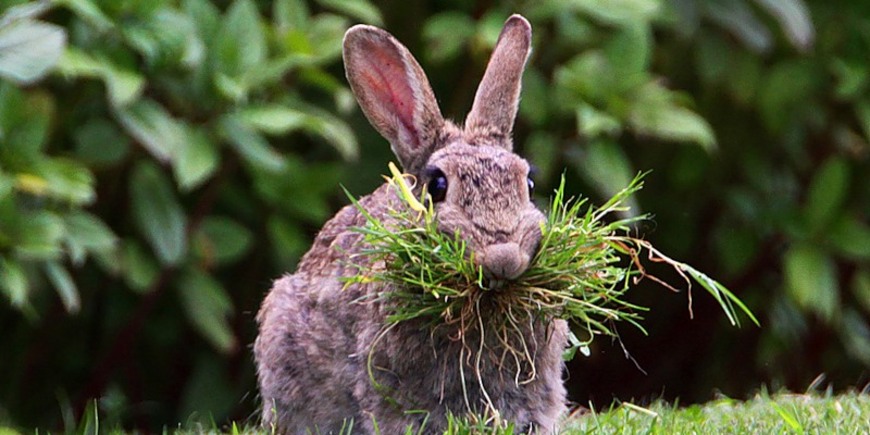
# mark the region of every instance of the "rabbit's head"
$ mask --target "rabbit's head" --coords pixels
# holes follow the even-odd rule
[[[518,106],[522,75],[530,50],[531,26],[523,17],[514,14],[506,21],[474,99],[473,106],[462,128],[443,118],[428,80],[420,66],[406,48],[388,33],[375,27],[356,25],[345,34],[343,54],[348,81],[368,120],[389,142],[405,171],[417,177],[419,186],[425,184],[433,202],[439,229],[449,234],[459,232],[492,282],[514,279],[527,269],[540,241],[543,215],[531,201],[532,183],[527,162],[512,152],[511,133]]]

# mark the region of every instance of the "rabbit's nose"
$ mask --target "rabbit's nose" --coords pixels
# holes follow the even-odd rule
[[[517,243],[511,242],[489,245],[483,250],[480,263],[483,267],[485,273],[490,277],[496,279],[512,280],[520,276],[527,269],[529,262],[529,255],[522,251]]]

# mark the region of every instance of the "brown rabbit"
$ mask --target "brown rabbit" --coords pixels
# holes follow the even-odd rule
[[[568,339],[566,321],[529,316],[518,325],[518,334],[506,338],[487,331],[486,309],[480,312],[479,327],[436,326],[420,321],[406,321],[387,327],[387,307],[371,296],[387,290],[382,283],[355,284],[346,288],[340,278],[356,275],[364,240],[353,228],[367,223],[356,207],[348,205],[324,226],[295,272],[276,281],[258,313],[259,334],[254,347],[263,406],[263,422],[283,433],[335,433],[352,420],[354,432],[398,434],[410,427],[437,434],[446,428],[448,412],[461,417],[471,412],[512,422],[520,432],[552,433],[565,408],[566,394],[562,381],[563,363],[560,357]],[[512,153],[511,133],[518,105],[522,73],[530,51],[531,27],[524,17],[513,15],[504,26],[463,128],[443,118],[424,72],[406,48],[384,30],[357,24],[345,34],[343,53],[348,81],[368,120],[389,142],[405,171],[418,179],[416,194],[426,184],[440,231],[461,235],[493,287],[518,277],[527,269],[539,243],[544,215],[532,204],[528,162]],[[370,214],[389,221],[388,209],[402,206],[389,184],[358,201]],[[512,358],[506,349],[524,346],[527,360]],[[486,293],[499,298],[498,288]]]

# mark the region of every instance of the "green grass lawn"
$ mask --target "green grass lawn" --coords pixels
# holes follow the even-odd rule
[[[700,405],[678,407],[660,402],[647,407],[641,407],[627,403],[603,413],[592,412],[571,419],[565,424],[564,433],[569,434],[685,434],[769,434],[792,433],[833,434],[870,434],[870,394],[849,393],[833,396],[785,394],[771,396],[762,393],[751,400],[744,402],[726,398]]]
[[[629,403],[616,405],[606,412],[589,411],[569,417],[563,424],[563,434],[698,434],[706,435],[723,434],[778,434],[787,433],[804,434],[870,434],[870,394],[853,392],[837,395],[809,394],[777,394],[773,396],[763,393],[748,401],[723,398],[705,404],[680,407],[664,402],[659,402],[643,407]],[[219,426],[213,424],[189,424],[184,427],[168,427],[163,433],[267,434],[271,433],[249,422],[243,424],[231,424]],[[82,434],[119,433],[123,431],[101,425],[97,415],[80,422],[79,427],[69,432]],[[448,431],[447,435],[483,434],[512,435],[511,430],[481,430],[479,426],[454,423],[454,428]],[[19,431],[0,425],[0,435],[14,435],[34,432]]]

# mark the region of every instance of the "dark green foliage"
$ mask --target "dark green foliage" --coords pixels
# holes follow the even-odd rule
[[[339,59],[341,38],[352,19],[327,11],[307,11],[302,2],[276,1],[271,10],[249,0],[220,5],[201,0],[158,2],[105,2],[78,0],[3,5],[0,21],[0,266],[4,357],[0,367],[9,374],[0,391],[0,417],[18,424],[59,427],[61,411],[82,412],[88,399],[113,396],[128,406],[115,409],[117,421],[149,427],[186,419],[191,412],[220,419],[253,408],[254,400],[239,402],[252,388],[253,372],[246,347],[252,340],[252,315],[271,278],[289,269],[308,243],[306,234],[331,214],[340,170],[332,162],[357,158],[357,138],[342,119],[353,108],[347,88],[331,68]],[[369,9],[365,17],[380,20],[377,10]],[[161,406],[141,408],[152,400]]]
[[[654,223],[637,228],[650,243],[721,280],[759,316],[762,328],[731,329],[710,298],[695,298],[693,321],[687,320],[685,298],[641,287],[629,302],[653,308],[644,322],[649,338],[622,331],[621,342],[650,374],[644,376],[621,357],[622,349],[599,340],[567,382],[577,402],[664,394],[687,402],[707,399],[715,388],[738,397],[767,382],[801,389],[822,371],[838,388],[865,381],[870,358],[870,73],[870,9],[865,1],[772,0],[561,0],[489,2],[242,0],[64,0],[31,2],[0,0],[0,317],[0,424],[71,430],[95,397],[106,425],[156,429],[192,419],[246,418],[256,406],[250,351],[257,307],[272,278],[291,270],[319,226],[346,200],[338,187],[341,182],[357,197],[377,184],[390,151],[357,111],[340,65],[340,40],[347,26],[360,21],[385,26],[418,54],[448,117],[463,118],[501,24],[511,12],[523,13],[533,23],[534,39],[515,136],[518,149],[538,166],[538,192],[549,192],[567,166],[567,185],[600,203],[625,187],[639,170],[653,170],[631,209],[654,215]]]

